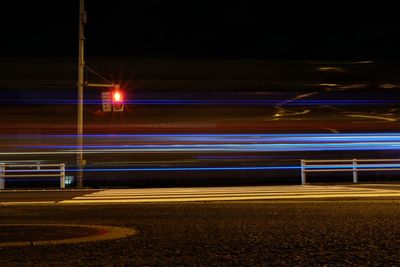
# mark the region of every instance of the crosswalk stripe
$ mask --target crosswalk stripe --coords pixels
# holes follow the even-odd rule
[[[153,194],[139,195],[133,194],[121,196],[122,195],[109,195],[111,194],[104,195],[100,195],[92,196],[88,195],[74,198],[79,200],[86,199],[93,199],[97,198],[102,199],[115,199],[138,198],[160,198],[167,197],[165,198],[182,197],[224,197],[229,196],[233,197],[236,196],[240,197],[251,196],[268,196],[291,195],[308,195],[317,193],[315,192],[302,192],[304,193],[298,192],[270,192],[266,193],[236,193],[228,194],[230,193],[220,194],[209,193],[197,194]],[[339,191],[325,192],[318,191],[318,193],[331,194],[336,194],[345,193],[343,191]],[[370,194],[372,191],[360,191],[356,194]],[[344,194],[354,194],[354,192],[347,192]]]
[[[71,199],[58,202],[62,204],[95,203],[123,203],[160,202],[205,201],[243,200],[281,199],[321,198],[362,197],[400,197],[400,190],[382,189],[363,187],[339,186],[315,186],[307,185],[305,186],[252,187],[198,188],[177,188],[145,189],[112,189],[104,190],[88,194]]]
[[[252,196],[244,198],[242,197],[220,197],[216,198],[211,197],[193,198],[159,198],[154,200],[146,199],[123,199],[117,200],[113,199],[109,200],[99,199],[90,199],[81,201],[77,200],[66,200],[58,203],[64,204],[68,204],[101,203],[134,203],[157,202],[185,202],[208,201],[217,201],[240,200],[268,200],[287,199],[291,199],[330,198],[353,197],[362,197],[361,195],[357,196],[351,194],[347,194],[327,195],[324,194],[320,195],[317,194],[313,195],[307,195],[293,196],[283,195],[278,197],[276,196]],[[399,197],[400,195],[397,193],[393,193],[391,194],[368,194],[362,195],[364,197]]]
[[[153,190],[139,189],[132,189],[128,190],[114,189],[92,193],[92,195],[122,195],[120,196],[128,195],[132,195],[133,193],[137,195],[147,195],[153,193],[158,193],[162,192],[164,194],[189,194],[209,192],[212,193],[219,193],[221,194],[226,193],[231,194],[236,192],[240,192],[263,193],[278,193],[283,191],[281,190],[250,190],[245,188],[243,189],[219,190],[200,189],[195,191],[190,190],[190,191],[184,189],[171,191],[166,189]],[[317,190],[321,192],[326,192],[337,191],[339,192],[345,189],[336,187],[332,189],[318,188],[311,188],[290,189],[290,191],[295,192],[314,192]],[[374,191],[377,189],[363,188],[346,188],[345,191]],[[283,190],[287,190],[287,188]]]

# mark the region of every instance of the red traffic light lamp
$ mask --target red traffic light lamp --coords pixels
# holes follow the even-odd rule
[[[122,100],[122,94],[118,91],[114,91],[113,94],[113,102],[121,102]]]
[[[115,86],[113,91],[112,92],[112,102],[113,110],[114,112],[118,112],[123,111],[124,108],[123,93],[119,90],[119,86]]]

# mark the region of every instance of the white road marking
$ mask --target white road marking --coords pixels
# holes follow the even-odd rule
[[[173,188],[151,189],[111,189],[88,194],[71,199],[58,202],[60,204],[111,203],[133,203],[156,202],[180,202],[203,201],[218,201],[243,200],[304,199],[309,198],[313,199],[320,198],[343,198],[384,197],[400,197],[400,188],[388,189],[382,189],[363,187],[341,186],[318,186],[306,185],[304,186],[268,186],[246,187],[205,188]]]

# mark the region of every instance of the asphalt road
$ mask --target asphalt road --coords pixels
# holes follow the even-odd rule
[[[138,231],[137,235],[118,240],[102,241],[75,244],[0,248],[0,266],[30,266],[34,265],[47,266],[233,266],[400,266],[400,200],[378,200],[358,201],[259,201],[225,202],[204,202],[157,204],[103,205],[56,205],[0,206],[0,220],[2,224],[35,223],[95,224],[132,227]]]
[[[30,203],[52,203],[73,198],[98,191],[99,190],[93,190],[90,189],[86,190],[3,190],[0,193],[0,203],[21,203],[25,204]]]

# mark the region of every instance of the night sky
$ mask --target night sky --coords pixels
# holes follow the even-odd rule
[[[271,4],[267,1],[234,0],[228,1],[184,1],[162,0],[130,1],[117,0],[109,1],[86,0],[86,9],[88,13],[88,23],[86,27],[87,57],[183,58],[241,58],[281,60],[285,59],[372,60],[400,60],[400,16],[396,14],[397,9],[389,6],[381,7],[375,3],[370,5],[363,3],[356,7],[349,4],[340,4],[335,1],[322,1],[317,5],[294,4],[290,2]],[[38,1],[23,0],[2,1],[0,21],[2,36],[0,44],[0,57],[73,57],[77,56],[78,14],[78,0]]]

